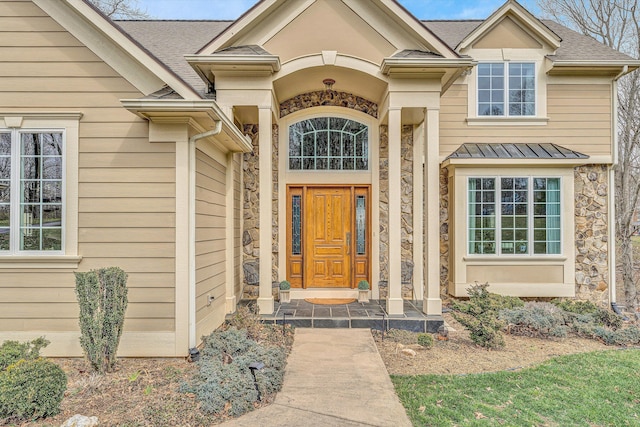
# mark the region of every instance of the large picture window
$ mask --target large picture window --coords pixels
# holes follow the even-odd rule
[[[478,116],[535,116],[536,112],[535,63],[504,63],[480,63],[477,67],[478,77],[477,81],[478,93]]]
[[[334,117],[320,117],[301,121],[289,126],[289,170],[347,170],[364,171],[369,170],[368,129],[366,125],[349,119]]]
[[[63,251],[63,143],[64,137],[62,132],[34,131],[0,131],[0,253],[59,252]]]
[[[561,254],[561,209],[560,178],[534,177],[475,177],[468,179],[468,234],[469,254],[516,255]]]

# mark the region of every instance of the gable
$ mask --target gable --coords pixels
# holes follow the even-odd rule
[[[512,18],[508,16],[503,19],[495,26],[481,37],[478,41],[473,44],[473,48],[484,49],[515,48],[513,49],[523,48],[538,49],[544,46],[528,32],[515,22]]]
[[[267,51],[280,56],[282,62],[298,57],[323,51],[335,51],[369,60],[378,64],[382,58],[389,56],[395,52],[396,48],[377,31],[343,3],[339,1],[328,2],[318,1],[313,4],[282,29],[263,45]]]

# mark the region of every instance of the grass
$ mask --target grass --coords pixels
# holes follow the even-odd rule
[[[640,350],[635,350],[596,352],[559,357],[538,366],[517,372],[502,372],[461,376],[441,375],[407,376],[391,376],[397,393],[414,425],[419,426],[538,426],[640,426]]]

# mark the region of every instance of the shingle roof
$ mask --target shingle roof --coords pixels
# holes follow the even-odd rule
[[[557,50],[556,55],[550,56],[551,59],[567,61],[576,60],[620,60],[624,61],[633,59],[627,55],[617,51],[589,37],[576,32],[562,25],[550,20],[541,20],[542,23],[559,36],[562,40],[560,48]],[[450,48],[455,49],[462,40],[484,21],[482,20],[466,20],[464,21],[422,21],[424,25],[444,41]]]
[[[212,21],[142,20],[119,20],[114,22],[202,95],[205,93],[206,86],[197,74],[184,58],[184,54],[194,54],[225,30],[234,21]],[[561,47],[557,50],[557,54],[550,58],[554,60],[617,60],[628,61],[632,58],[550,20],[541,21],[562,39]],[[421,21],[424,25],[453,49],[483,21],[479,20],[439,21]],[[235,54],[269,54],[259,46],[242,46],[220,52]],[[415,50],[405,50],[394,55],[398,57],[438,57],[434,53]]]
[[[214,55],[218,54],[235,55],[272,55],[260,46],[256,45],[247,45],[245,46],[234,46],[224,49],[215,52]]]
[[[141,44],[155,56],[200,93],[204,95],[206,85],[184,58],[184,54],[191,54],[195,53],[230,25],[233,21],[200,21],[134,20],[119,20],[114,22]]]
[[[475,158],[479,159],[484,158],[515,159],[584,159],[589,158],[589,156],[566,148],[555,144],[544,143],[464,143],[446,159],[457,158]]]
[[[391,57],[398,58],[442,58],[443,56],[434,52],[426,51],[411,49],[407,49],[396,53]]]

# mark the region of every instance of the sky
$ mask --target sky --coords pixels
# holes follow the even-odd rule
[[[139,7],[147,12],[153,19],[209,19],[232,20],[237,18],[257,2],[257,0],[136,0]],[[503,4],[506,0],[398,0],[402,5],[418,18],[426,20],[433,19],[485,19],[494,11]],[[534,0],[520,0],[521,4],[536,15],[538,11]]]

